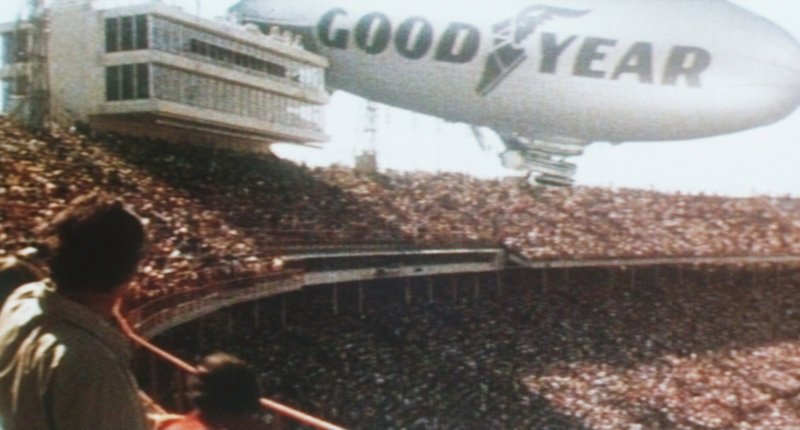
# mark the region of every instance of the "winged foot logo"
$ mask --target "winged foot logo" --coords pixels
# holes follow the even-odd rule
[[[513,70],[527,59],[526,49],[521,45],[541,26],[550,19],[559,17],[574,18],[586,15],[590,11],[559,8],[542,5],[533,5],[522,10],[516,17],[503,20],[493,26],[493,49],[487,58],[481,79],[476,90],[482,96],[486,96],[502,82]]]

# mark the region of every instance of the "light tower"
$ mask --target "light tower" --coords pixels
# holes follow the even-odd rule
[[[364,129],[364,133],[366,137],[366,144],[361,153],[356,156],[356,160],[355,167],[357,171],[367,173],[373,173],[377,172],[377,126],[377,104],[368,100],[366,110],[366,124]]]
[[[22,107],[23,121],[27,127],[34,129],[39,129],[45,126],[50,119],[50,90],[48,64],[48,37],[49,33],[48,16],[44,0],[29,0],[29,12],[30,34],[28,40],[28,61],[30,65],[29,81],[25,99]]]

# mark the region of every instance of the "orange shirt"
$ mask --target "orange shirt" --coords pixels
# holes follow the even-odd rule
[[[159,426],[157,430],[273,430],[273,417],[266,413],[257,413],[252,415],[214,420],[213,424],[209,420],[205,420],[197,410],[192,412],[177,419],[165,421]]]

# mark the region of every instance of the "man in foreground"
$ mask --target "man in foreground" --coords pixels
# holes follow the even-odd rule
[[[54,220],[51,227],[52,257],[50,263],[51,279],[26,285],[17,289],[6,302],[0,314],[0,426],[3,430],[42,429],[77,430],[94,429],[98,430],[147,429],[147,421],[139,399],[137,385],[129,369],[130,351],[128,343],[113,323],[112,314],[141,260],[146,243],[146,235],[141,220],[120,203],[94,195],[77,199]]]

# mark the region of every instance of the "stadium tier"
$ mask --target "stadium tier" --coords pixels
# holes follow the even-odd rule
[[[799,280],[796,261],[800,253],[798,202],[787,198],[733,198],[594,188],[553,189],[531,186],[519,179],[481,180],[460,174],[386,173],[360,174],[342,167],[309,169],[266,154],[248,154],[198,145],[175,145],[152,139],[89,135],[71,129],[32,134],[0,118],[0,256],[44,249],[35,231],[75,197],[98,189],[124,198],[147,220],[152,245],[127,301],[127,309],[141,309],[175,297],[209,298],[204,292],[229,289],[244,294],[307,269],[305,286],[241,300],[215,304],[217,311],[164,332],[156,341],[191,361],[210,350],[223,349],[240,354],[259,366],[269,397],[352,428],[759,428],[783,428],[800,425],[793,406],[800,384],[796,371]],[[170,406],[179,381],[146,359],[141,374],[148,389]],[[361,268],[355,261],[370,267],[370,280],[307,281],[317,272]],[[415,265],[464,263],[488,266],[474,273],[416,273]],[[551,264],[608,261],[607,267],[524,268],[526,262]],[[684,263],[626,268],[618,263],[678,258]],[[516,269],[498,272],[497,249],[516,257]],[[702,260],[738,257],[728,265],[699,265]],[[392,250],[403,257],[394,263],[375,250]],[[736,265],[750,258],[773,259],[771,264]],[[460,257],[455,247],[475,253]]]
[[[261,381],[269,397],[350,428],[369,429],[715,429],[796,428],[800,423],[796,402],[800,387],[797,333],[800,329],[800,277],[796,264],[731,267],[685,265],[630,268],[524,269],[505,273],[501,288],[494,274],[436,277],[431,285],[424,280],[382,280],[315,287],[223,310],[156,337],[155,341],[191,361],[216,350],[231,351],[259,365]],[[148,368],[146,359],[141,374],[150,376],[148,389],[169,404],[175,400],[174,371],[166,367]],[[363,287],[365,308],[359,310],[357,298]],[[339,307],[332,307],[331,295],[338,289]]]
[[[733,198],[597,188],[551,189],[530,186],[518,179],[482,180],[460,174],[403,173],[359,174],[345,168],[308,169],[269,155],[256,155],[192,145],[172,145],[156,140],[103,136],[91,137],[69,130],[33,135],[0,118],[0,222],[0,253],[9,254],[38,244],[34,230],[76,196],[98,189],[122,196],[148,220],[153,240],[150,255],[139,274],[131,300],[138,303],[164,294],[179,292],[234,278],[251,277],[272,271],[271,258],[299,249],[306,250],[321,246],[348,249],[369,245],[414,247],[501,246],[534,261],[669,257],[771,256],[800,255],[800,217],[795,199]]]

